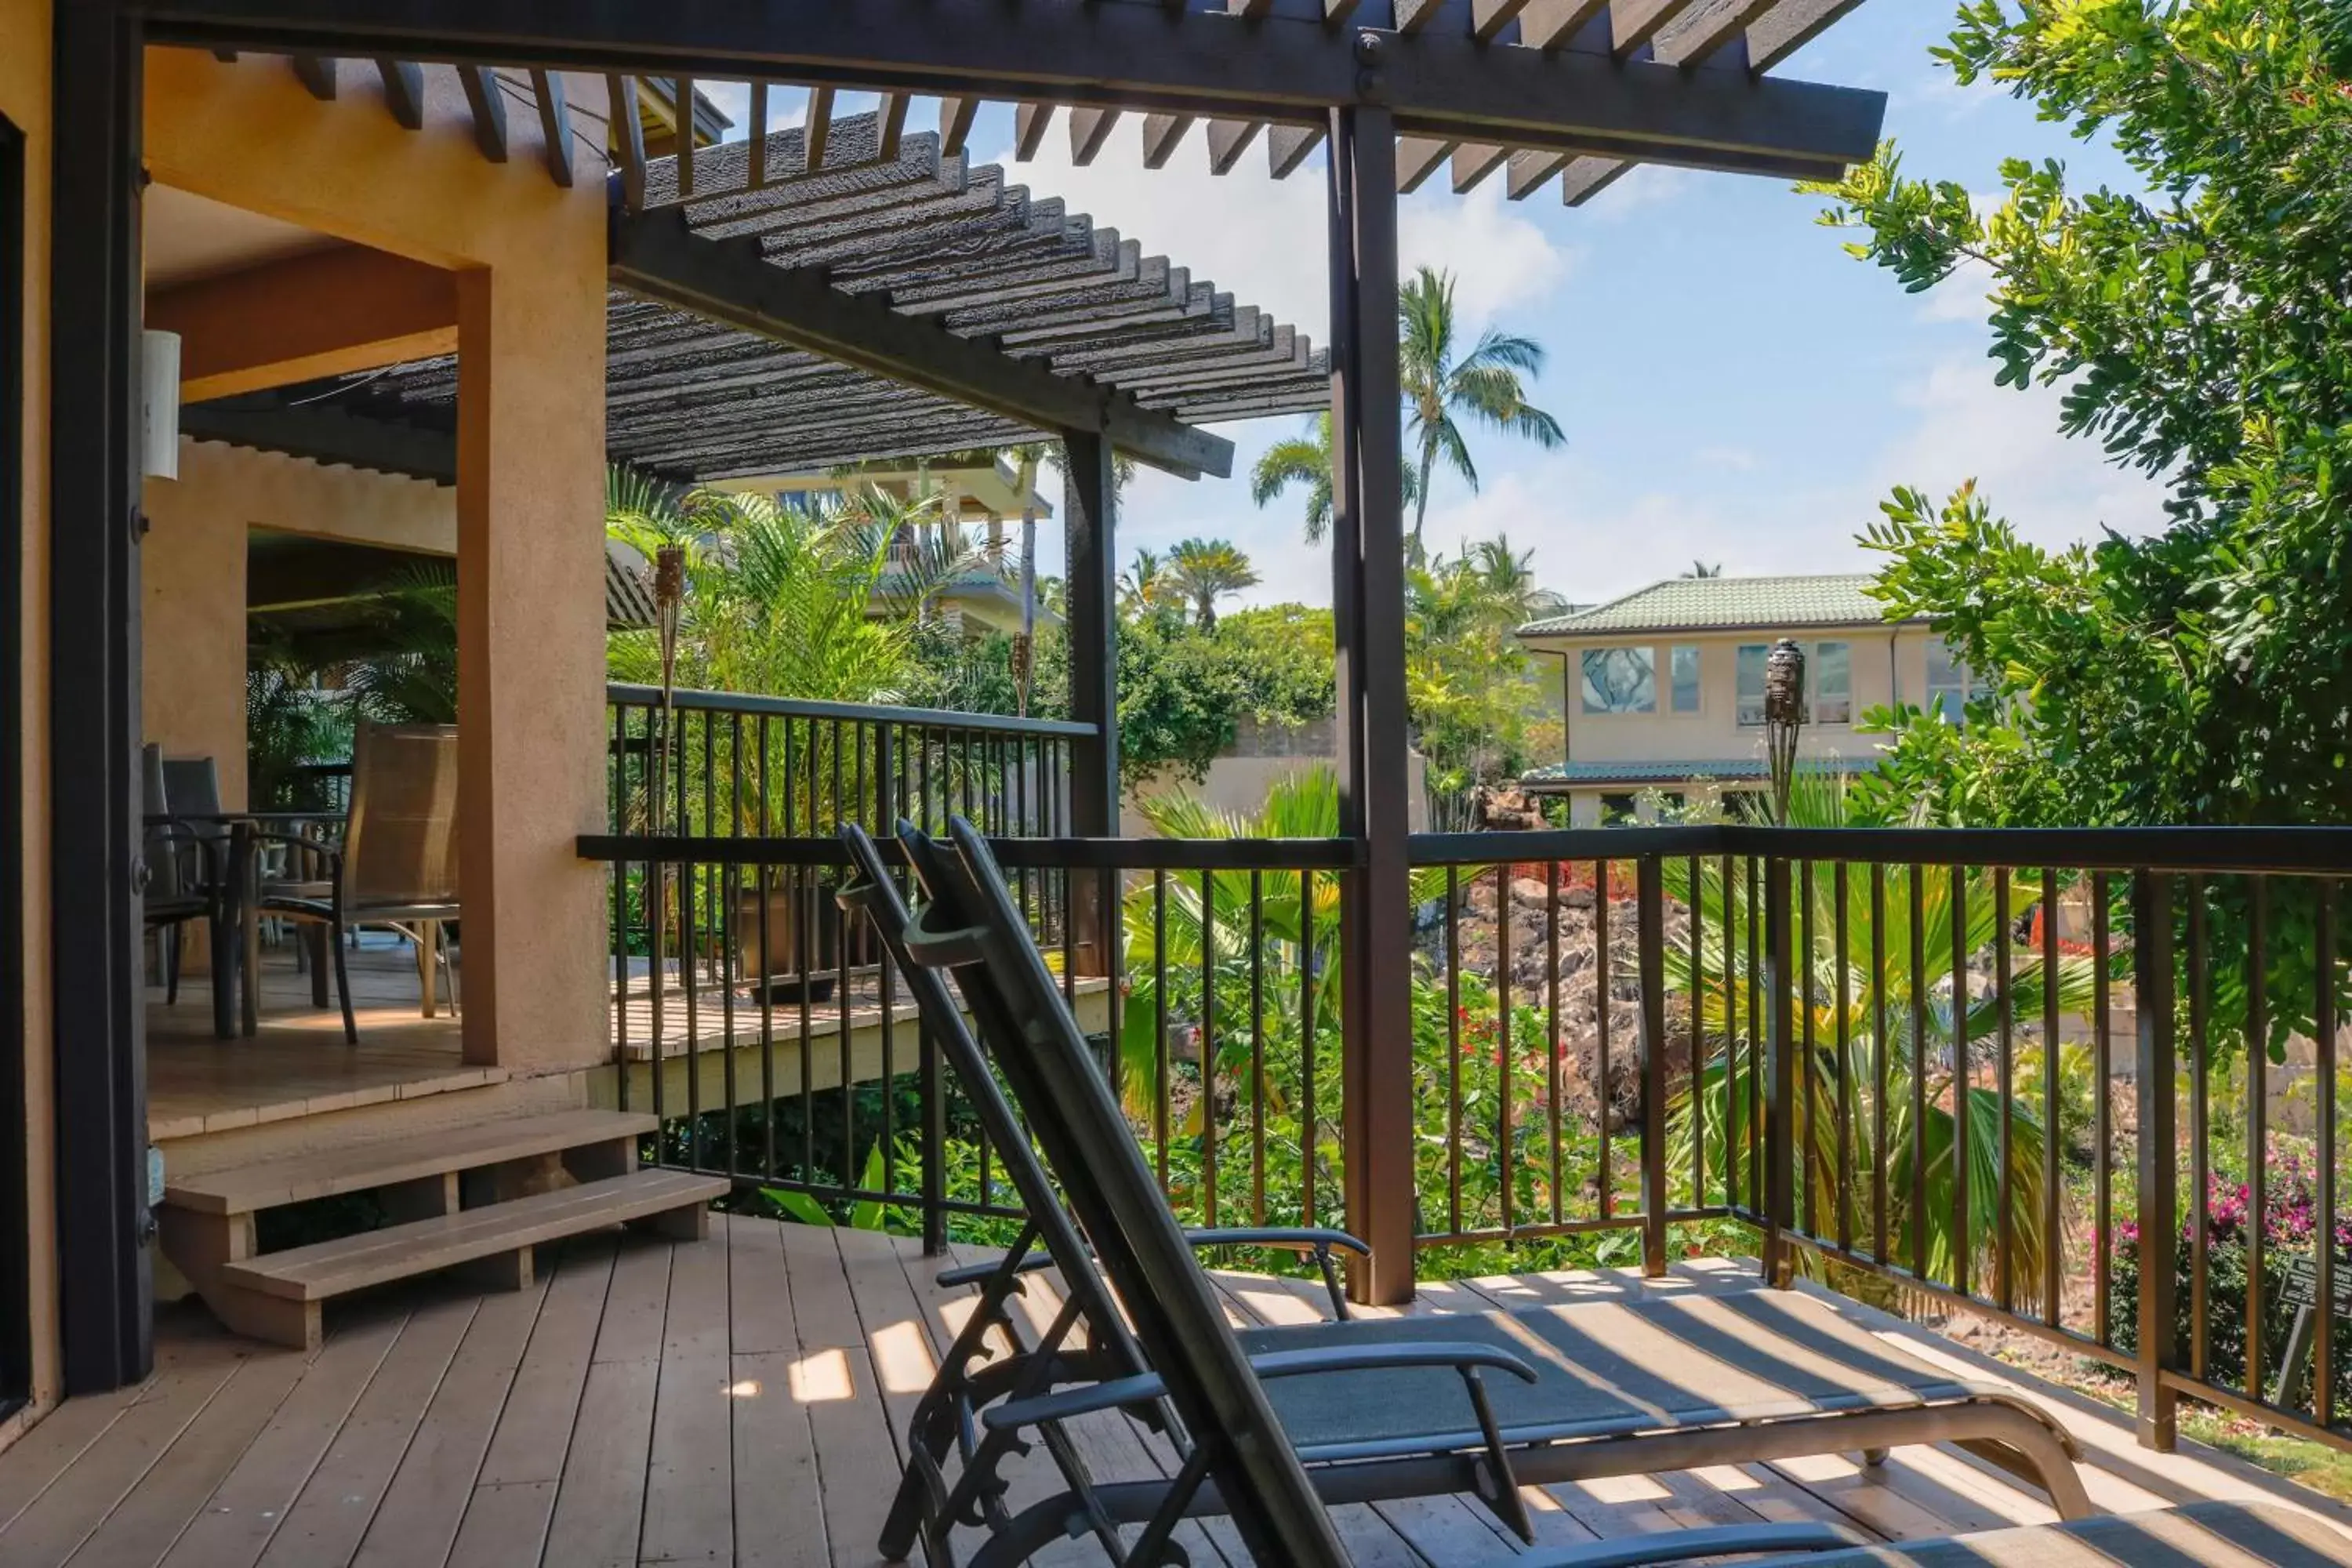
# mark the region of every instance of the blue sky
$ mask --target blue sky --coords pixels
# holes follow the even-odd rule
[[[1870,569],[1853,537],[1897,482],[1941,492],[1970,476],[2027,537],[2052,543],[2159,525],[2155,487],[2106,465],[2095,447],[2056,434],[2054,393],[1994,387],[1980,288],[1962,278],[1927,296],[1906,295],[1886,273],[1843,255],[1841,236],[1814,223],[1821,204],[1777,181],[1643,168],[1578,210],[1561,205],[1556,185],[1516,205],[1504,199],[1499,177],[1460,197],[1440,177],[1402,205],[1403,258],[1452,268],[1472,327],[1497,319],[1539,341],[1551,356],[1534,395],[1569,431],[1568,448],[1546,454],[1490,434],[1473,436],[1481,489],[1444,477],[1433,487],[1427,533],[1433,551],[1502,531],[1534,557],[1545,584],[1585,602],[1623,593],[1705,558],[1736,574]],[[1013,174],[1307,331],[1325,339],[1323,184],[1319,162],[1276,184],[1254,151],[1230,176],[1210,176],[1198,132],[1165,171],[1143,172],[1135,129],[1123,125],[1092,167],[1072,169],[1059,124],[1038,158]],[[1949,30],[1950,0],[1872,0],[1785,65],[1780,74],[1882,89],[1909,171],[1992,193],[2002,157],[2062,158],[2077,184],[2131,182],[2109,150],[2078,142],[1997,90],[1958,89],[1927,53]],[[1254,508],[1245,477],[1258,453],[1304,423],[1279,419],[1223,428],[1238,447],[1234,479],[1188,483],[1147,472],[1129,489],[1120,519],[1120,558],[1193,534],[1231,538],[1253,555],[1264,581],[1245,600],[1328,602],[1328,556],[1303,542],[1296,500]],[[975,126],[971,153],[1010,164],[1011,114],[999,110]],[[1044,545],[1045,571],[1060,569],[1056,539]]]

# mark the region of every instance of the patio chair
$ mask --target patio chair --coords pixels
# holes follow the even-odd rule
[[[1152,1371],[990,1405],[979,1423],[991,1436],[1167,1400],[1191,1445],[1177,1476],[1099,1484],[1073,1479],[1070,1491],[1017,1513],[973,1562],[1016,1562],[1063,1533],[1146,1527],[1126,1560],[1146,1561],[1186,1513],[1230,1511],[1263,1562],[1340,1562],[1327,1526],[1299,1522],[1328,1503],[1456,1492],[1476,1494],[1523,1538],[1533,1535],[1518,1487],[1936,1441],[1958,1443],[2040,1484],[2068,1519],[2091,1512],[2063,1426],[2000,1388],[1960,1382],[1903,1356],[1816,1299],[1761,1289],[1422,1319],[1230,1331],[986,847],[968,825],[957,820],[952,851],[902,824],[900,838],[930,901],[904,933],[904,949],[918,965],[948,967],[1111,1286]],[[1518,1382],[1486,1382],[1480,1372],[1507,1371]]]
[[[149,877],[142,893],[142,916],[143,929],[157,933],[168,1005],[176,1004],[183,947],[182,930],[188,922],[205,921],[217,927],[222,886],[217,833],[200,822],[155,822],[178,809],[197,816],[217,811],[217,786],[209,805],[194,800],[174,807],[172,786],[174,772],[185,764],[164,761],[157,745],[142,746],[142,812],[150,821],[142,835],[142,852]]]
[[[862,881],[836,894],[845,913],[864,912],[907,982],[927,1030],[961,1085],[1028,1217],[1002,1258],[940,1273],[941,1286],[976,1285],[981,1294],[909,1420],[908,1465],[882,1538],[885,1553],[900,1560],[920,1536],[940,1562],[946,1521],[974,1510],[1000,1527],[1009,1523],[998,1467],[1027,1445],[1021,1433],[982,1434],[978,1413],[998,1398],[1034,1395],[1076,1376],[1118,1378],[1143,1373],[1148,1365],[1108,1289],[938,971],[913,962],[903,942],[911,917],[871,838],[853,825],[842,833]],[[1366,1243],[1329,1227],[1249,1227],[1190,1228],[1185,1240],[1193,1248],[1247,1246],[1290,1250],[1317,1260],[1337,1320],[1349,1315],[1333,1256],[1339,1250],[1370,1255]],[[1026,1341],[1010,1307],[1025,1274],[1054,1266],[1062,1269],[1066,1308],[1035,1342]],[[1056,1466],[1076,1483],[1085,1468],[1059,1423],[1049,1423],[1040,1435]],[[951,1489],[943,1468],[950,1448],[961,1447],[960,1482]],[[989,1361],[992,1334],[1011,1343],[1014,1354]],[[1148,1402],[1143,1415],[1157,1427],[1166,1426],[1163,1414]],[[1018,1076],[1024,1064],[1010,1061],[1005,1070]]]
[[[296,840],[306,853],[324,858],[324,880],[262,887],[258,894],[259,915],[326,927],[347,1043],[359,1043],[346,957],[346,933],[362,925],[390,926],[418,943],[421,963],[429,946],[443,943],[446,925],[460,918],[457,837],[457,731],[455,726],[362,724],[355,732],[350,814],[340,846],[323,846],[309,839]],[[453,973],[449,994],[454,1009],[457,995]]]

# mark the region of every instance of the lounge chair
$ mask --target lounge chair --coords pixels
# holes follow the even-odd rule
[[[1059,1189],[1128,1315],[1150,1372],[1088,1380],[1104,1366],[1068,1365],[1069,1388],[1005,1399],[980,1411],[983,1436],[1042,1432],[1098,1410],[1171,1408],[1190,1446],[1178,1476],[1100,1484],[1073,1477],[1069,1490],[1003,1522],[973,1563],[1017,1562],[1060,1536],[1146,1526],[1124,1560],[1147,1562],[1182,1516],[1229,1511],[1263,1562],[1342,1562],[1321,1511],[1328,1503],[1453,1492],[1474,1492],[1525,1538],[1532,1534],[1519,1487],[1926,1442],[1958,1442],[2041,1484],[2065,1518],[2091,1512],[2062,1426],[2002,1389],[1957,1381],[1897,1352],[1813,1298],[1770,1290],[1579,1304],[1537,1310],[1231,1331],[982,839],[959,820],[952,851],[902,826],[902,845],[931,901],[898,944],[916,967],[947,966],[1048,1163],[1066,1177]],[[1096,1267],[1084,1256],[1055,1258],[1067,1279]]]

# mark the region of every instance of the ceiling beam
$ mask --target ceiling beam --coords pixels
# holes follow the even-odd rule
[[[1072,429],[1102,435],[1140,460],[1186,477],[1231,473],[1232,443],[1139,406],[1132,398],[1084,378],[1060,376],[1039,363],[1009,358],[988,340],[961,338],[927,319],[902,314],[878,297],[845,295],[829,286],[822,270],[782,268],[765,261],[757,238],[720,241],[696,237],[681,212],[663,210],[633,215],[615,210],[609,249],[612,280],[624,289],[1045,430]]]
[[[560,186],[570,188],[574,180],[569,109],[562,74],[543,69],[532,69],[530,78],[539,109],[546,163],[551,178]]]
[[[473,121],[478,146],[488,162],[505,163],[509,155],[509,133],[503,91],[493,71],[488,67],[470,66],[459,70]],[[559,178],[558,184],[569,184],[568,179]]]
[[[152,292],[145,308],[148,325],[181,334],[183,397],[194,403],[455,353],[457,334],[457,294],[451,273],[383,252],[352,245],[282,259]]]
[[[1641,158],[1654,147],[1708,148],[1819,163],[1826,170],[1871,156],[1883,126],[1885,94],[1726,71],[1689,72],[1654,62],[1480,43],[1467,7],[1410,36],[1339,26],[1280,5],[1256,19],[1120,0],[1082,5],[1009,5],[995,0],[766,0],[761,5],[592,4],[551,8],[543,0],[132,0],[161,40],[225,47],[258,44],[379,56],[739,77],[782,76],[862,88],[1312,124],[1331,106],[1378,100],[1393,110],[1400,131],[1426,137]]]

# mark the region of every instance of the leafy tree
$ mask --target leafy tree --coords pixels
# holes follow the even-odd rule
[[[1690,568],[1679,574],[1684,578],[1703,580],[1720,578],[1725,574],[1721,563],[1708,563],[1703,560],[1694,560]]]
[[[2352,467],[2352,10],[2333,0],[2085,0],[2023,7],[1968,0],[1939,58],[1961,83],[1997,82],[2084,137],[2112,141],[2147,194],[2074,190],[2062,163],[2004,163],[2000,200],[1980,204],[1961,184],[1908,178],[1894,146],[1832,187],[1824,222],[1858,232],[1849,249],[1918,292],[1966,275],[1985,282],[1997,382],[2060,389],[2062,429],[2097,440],[2112,460],[2162,480],[2169,525],[2157,535],[2052,552],[2024,542],[1965,486],[1939,508],[1916,491],[1897,491],[1864,541],[1888,556],[1878,591],[1892,616],[1929,616],[1988,689],[1958,738],[1904,709],[1865,716],[1894,740],[1887,770],[1921,819],[2052,825],[2340,824],[2352,818],[2352,518],[2338,476]],[[2273,1048],[2306,1020],[2321,957],[2346,997],[2341,954],[2316,954],[2305,888],[2278,886],[2273,906]],[[2224,904],[2214,933],[2215,972],[2242,974],[2242,923]],[[2215,1000],[2216,1049],[2231,1049],[2240,991]]]
[[[1191,538],[1173,545],[1165,575],[1168,589],[1192,604],[1197,625],[1205,631],[1216,626],[1216,599],[1257,584],[1259,580],[1245,553],[1229,542]]]
[[[1407,571],[1407,670],[1409,704],[1422,749],[1431,763],[1433,787],[1449,795],[1517,773],[1526,763],[1525,723],[1543,701],[1530,658],[1514,635],[1517,627],[1550,607],[1554,601],[1533,582],[1530,552],[1514,552],[1506,536],[1496,536],[1452,561],[1443,558]]]
[[[1296,483],[1308,487],[1304,534],[1308,544],[1320,543],[1331,522],[1334,505],[1332,426],[1328,412],[1317,416],[1312,437],[1296,437],[1278,442],[1261,456],[1252,471],[1252,495],[1255,505],[1263,508]],[[1401,464],[1402,497],[1406,504],[1414,504],[1419,493],[1419,480],[1410,460]]]
[[[1146,549],[1139,549],[1133,565],[1118,579],[1120,607],[1130,613],[1142,613],[1164,606],[1174,595],[1166,564],[1157,553]]]
[[[1532,338],[1490,329],[1462,353],[1454,307],[1454,283],[1451,274],[1424,266],[1399,289],[1400,368],[1406,409],[1406,444],[1417,456],[1413,522],[1409,540],[1411,558],[1423,559],[1423,533],[1432,473],[1440,457],[1475,489],[1480,482],[1460,423],[1463,419],[1525,438],[1548,450],[1563,445],[1566,438],[1557,420],[1528,401],[1522,377],[1540,373],[1546,352]]]

